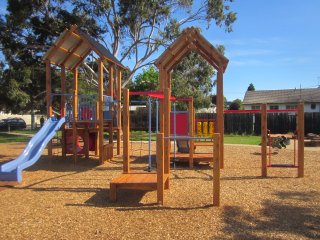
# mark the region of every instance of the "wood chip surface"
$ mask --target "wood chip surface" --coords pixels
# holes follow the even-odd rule
[[[80,158],[76,166],[70,157],[65,160],[58,156],[49,159],[46,152],[36,164],[23,172],[23,182],[0,192],[0,239],[154,239],[303,239],[320,239],[320,148],[305,148],[305,178],[296,178],[298,169],[268,169],[269,178],[261,178],[261,158],[259,146],[247,146],[225,145],[225,167],[221,172],[221,207],[212,207],[212,168],[205,164],[196,165],[191,171],[186,164],[177,164],[176,168],[171,170],[171,189],[165,191],[165,207],[156,205],[156,192],[122,190],[118,192],[118,202],[112,204],[108,198],[110,181],[122,172],[122,161],[121,156],[99,166],[96,161]],[[22,151],[26,144],[0,144],[0,162],[16,158]],[[289,148],[276,151],[272,156],[273,163],[293,163],[293,149]],[[147,152],[135,153],[136,157],[131,164],[134,171],[143,171],[147,166],[147,158],[141,157]],[[196,151],[211,152],[210,146]],[[138,148],[142,145],[136,142],[134,148]]]

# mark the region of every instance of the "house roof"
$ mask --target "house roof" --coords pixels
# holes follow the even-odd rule
[[[248,91],[246,92],[244,97],[243,104],[261,104],[265,103],[268,104],[275,103],[279,104],[284,103],[297,103],[301,101],[304,102],[320,102],[320,88],[307,88],[303,89],[297,89],[275,90],[270,90],[252,91]]]
[[[106,48],[87,34],[79,29],[75,24],[68,29],[65,29],[43,57],[43,60],[48,60],[52,63],[58,66],[64,66],[68,69],[72,70],[81,64],[91,51],[93,51],[104,61],[110,62],[122,68],[125,68]]]

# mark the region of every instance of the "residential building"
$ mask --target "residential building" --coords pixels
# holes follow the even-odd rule
[[[260,104],[266,103],[268,109],[282,110],[287,109],[295,109],[299,102],[304,102],[304,106],[305,112],[320,112],[320,87],[318,88],[312,88],[294,89],[272,90],[246,91],[244,98],[243,103],[244,110],[253,110],[260,109]]]

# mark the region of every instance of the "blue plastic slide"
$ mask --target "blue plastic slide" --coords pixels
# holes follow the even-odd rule
[[[15,181],[22,182],[22,170],[29,167],[35,163],[40,157],[43,151],[48,143],[55,135],[65,121],[65,117],[58,120],[54,117],[50,117],[46,122],[42,128],[33,136],[24,150],[20,156],[16,159],[4,164],[0,165],[0,181]]]

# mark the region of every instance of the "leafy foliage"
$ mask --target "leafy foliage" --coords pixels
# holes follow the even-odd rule
[[[229,110],[240,110],[242,107],[242,101],[239,99],[234,99],[236,100],[232,101],[229,107]]]
[[[15,82],[10,83],[10,91],[6,91],[1,87],[1,95],[5,95],[4,99],[9,110],[14,105],[20,106],[15,110],[22,109],[27,110],[34,106],[34,102],[39,102],[43,109],[44,74],[40,69],[44,67],[40,59],[59,34],[67,27],[76,23],[81,29],[100,41],[122,62],[131,62],[133,67],[124,82],[123,86],[130,82],[137,70],[153,63],[156,56],[156,52],[172,43],[180,33],[183,26],[192,25],[203,26],[204,22],[209,28],[214,21],[216,26],[224,27],[227,32],[232,31],[232,24],[236,19],[236,14],[230,10],[230,3],[234,0],[206,0],[198,1],[196,6],[192,0],[158,0],[154,1],[144,0],[98,0],[94,1],[88,0],[40,0],[36,1],[30,0],[7,0],[7,15],[0,17],[0,46],[5,57],[7,69],[3,80],[0,84],[9,83],[13,78]],[[52,77],[54,88],[58,89],[59,77]],[[38,72],[30,77],[28,72]],[[207,91],[207,83],[201,90]],[[25,73],[26,77],[20,77]]]
[[[255,88],[253,84],[251,82],[247,89],[247,91],[255,91]]]

